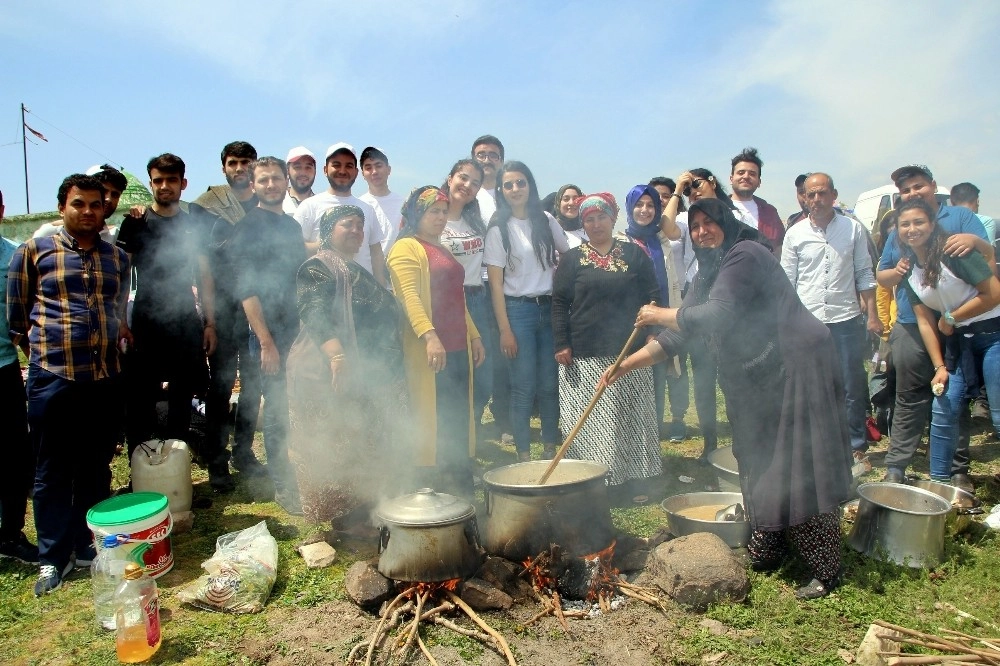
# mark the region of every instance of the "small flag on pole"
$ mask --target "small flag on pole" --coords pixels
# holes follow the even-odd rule
[[[44,141],[48,142],[47,138],[40,132],[36,130],[24,123],[24,127],[31,133],[38,138]]]

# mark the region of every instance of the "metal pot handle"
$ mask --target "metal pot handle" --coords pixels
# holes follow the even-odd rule
[[[378,553],[380,554],[384,552],[387,546],[390,535],[388,527],[384,525],[379,526],[378,537]]]
[[[971,507],[967,508],[958,508],[958,515],[981,515],[985,514],[985,510],[981,507]]]
[[[467,540],[471,546],[476,547],[480,545],[480,537],[476,518],[473,516],[466,524],[464,528],[464,533]]]
[[[487,515],[492,515],[492,504],[491,500],[492,496],[492,492],[486,489],[485,494],[485,509]]]

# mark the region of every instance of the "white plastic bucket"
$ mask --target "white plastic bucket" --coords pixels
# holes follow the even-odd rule
[[[100,549],[105,536],[116,534],[128,534],[129,542],[118,547],[134,550],[141,543],[149,544],[149,548],[142,553],[142,559],[147,574],[154,579],[172,570],[174,561],[170,536],[173,524],[167,497],[161,493],[149,492],[137,492],[119,495],[97,504],[87,512],[87,525],[94,535],[96,549]]]

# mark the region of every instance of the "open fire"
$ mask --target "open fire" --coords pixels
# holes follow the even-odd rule
[[[516,666],[516,661],[505,639],[491,627],[455,593],[462,579],[456,578],[441,582],[424,582],[400,583],[401,592],[380,613],[381,619],[371,638],[354,646],[348,656],[347,664],[358,663],[363,653],[365,666],[371,666],[379,655],[383,658],[378,663],[405,662],[415,644],[432,665],[438,664],[419,635],[420,623],[430,623],[443,626],[462,635],[471,637],[500,652],[511,666]],[[467,615],[480,629],[470,629],[459,625],[444,616],[459,610]],[[404,627],[394,638],[388,646],[384,646],[386,640],[400,625]]]

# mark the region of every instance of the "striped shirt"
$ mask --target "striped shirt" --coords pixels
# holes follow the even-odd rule
[[[11,340],[19,346],[27,335],[30,363],[70,381],[93,381],[115,376],[121,372],[117,343],[120,324],[128,294],[129,261],[124,251],[101,240],[90,250],[82,250],[66,230],[53,236],[29,240],[15,252],[8,269],[7,311]]]

